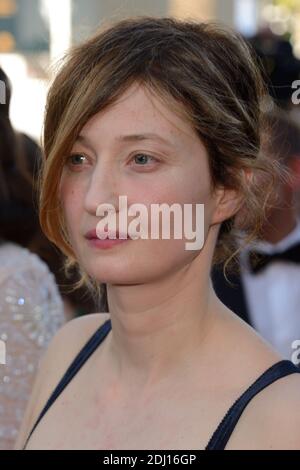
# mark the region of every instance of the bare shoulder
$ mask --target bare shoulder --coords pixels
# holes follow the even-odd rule
[[[110,318],[110,315],[106,313],[95,313],[76,318],[66,323],[56,334],[53,338],[45,355],[42,361],[39,374],[41,379],[43,382],[43,390],[48,391],[47,388],[52,388],[64,373],[72,361],[89,339],[95,332],[106,320]]]
[[[260,449],[300,449],[300,373],[296,372],[280,378],[271,383],[253,397],[243,411],[233,431],[225,449],[247,449],[251,450]],[[238,381],[236,399],[264,372],[283,358],[251,327],[226,308],[221,309],[224,314],[221,332],[221,338],[228,354],[230,367],[226,376],[227,384],[234,384]]]
[[[248,405],[244,411],[227,445],[227,449],[234,449],[298,450],[300,450],[300,373],[295,373],[279,379],[269,385],[255,396]]]
[[[68,322],[61,327],[55,335],[50,343],[48,348],[41,360],[38,373],[35,382],[27,408],[24,416],[23,421],[17,441],[16,448],[21,448],[27,436],[52,392],[75,357],[90,338],[102,324],[110,318],[109,313],[95,313],[76,318]]]

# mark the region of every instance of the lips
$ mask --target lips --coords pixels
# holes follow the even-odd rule
[[[96,229],[92,229],[85,234],[85,238],[89,240],[91,240],[95,239],[99,240],[101,239],[97,236],[97,232]],[[118,230],[116,230],[115,236],[116,234],[116,239],[126,239],[128,238],[127,234],[121,233],[120,234]],[[102,233],[103,235],[109,233],[109,231],[102,231],[104,232],[99,232]],[[114,235],[114,232],[111,233]],[[106,238],[109,238],[107,235]]]

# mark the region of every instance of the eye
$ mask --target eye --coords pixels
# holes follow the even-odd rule
[[[138,165],[136,166],[146,166],[150,159],[152,163],[154,162],[158,162],[158,161],[155,157],[145,154],[141,153],[135,155],[132,160]]]
[[[69,155],[66,159],[65,163],[69,166],[74,167],[74,166],[78,167],[83,166],[84,160],[84,159],[87,160],[86,156],[80,153],[76,153]]]

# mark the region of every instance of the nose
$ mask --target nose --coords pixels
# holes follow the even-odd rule
[[[112,205],[117,212],[119,199],[118,188],[118,176],[112,165],[107,163],[98,161],[93,172],[89,180],[84,203],[85,210],[90,214],[94,216],[96,215],[98,206],[101,204],[107,204]]]

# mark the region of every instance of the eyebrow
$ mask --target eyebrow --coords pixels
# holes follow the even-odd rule
[[[173,146],[174,144],[163,137],[155,133],[145,133],[141,134],[137,134],[121,135],[116,138],[117,141],[126,142],[131,142],[147,140],[156,140],[170,146]],[[81,134],[79,134],[76,140],[77,141],[81,142],[88,143],[89,139],[85,136]]]
[[[157,140],[163,143],[168,145],[172,145],[172,143],[163,137],[155,133],[144,133],[142,134],[120,135],[117,139],[119,141],[130,141],[128,142],[134,141],[153,140]]]

